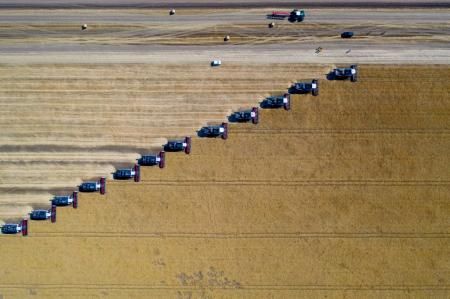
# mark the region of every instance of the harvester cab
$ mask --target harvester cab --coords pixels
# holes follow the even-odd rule
[[[319,80],[315,79],[310,83],[302,82],[294,83],[288,91],[292,94],[303,94],[312,93],[313,96],[317,96],[319,93],[319,86],[318,81]]]
[[[164,151],[160,151],[158,155],[142,155],[141,158],[138,159],[138,164],[142,166],[153,166],[158,165],[160,169],[165,167],[165,153]]]
[[[82,183],[79,187],[79,191],[82,192],[93,192],[100,191],[100,195],[101,193],[102,195],[106,193],[106,179],[105,177],[101,177],[99,181],[94,181],[86,182]]]
[[[167,144],[164,145],[164,151],[169,152],[177,152],[184,151],[186,155],[187,154],[190,154],[191,148],[191,137],[185,137],[185,139],[183,140],[169,140]]]
[[[247,122],[252,121],[253,124],[257,124],[259,121],[259,111],[257,107],[254,107],[250,110],[249,110],[234,112],[230,117],[230,121],[237,122]]]
[[[199,137],[203,137],[212,138],[220,137],[225,140],[228,136],[228,125],[227,123],[223,123],[220,125],[216,125],[208,126],[201,128],[198,132]]]
[[[330,79],[335,80],[345,80],[350,79],[352,83],[357,81],[358,73],[357,65],[351,65],[350,67],[346,68],[337,68],[333,70],[330,74]]]
[[[133,178],[134,178],[135,183],[140,181],[140,165],[136,164],[131,168],[120,169],[116,170],[116,171],[113,175],[114,179],[119,180],[127,180]]]

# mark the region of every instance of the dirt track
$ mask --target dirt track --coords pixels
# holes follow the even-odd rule
[[[107,196],[81,194],[79,209],[59,208],[58,224],[31,222],[29,238],[1,237],[2,252],[22,252],[0,260],[0,294],[13,297],[101,296],[110,298],[139,297],[218,298],[327,297],[381,297],[446,298],[449,291],[449,247],[450,180],[449,171],[450,127],[448,67],[379,67],[361,66],[360,82],[321,82],[320,97],[295,96],[292,111],[263,110],[260,125],[231,125],[229,141],[194,139],[192,155],[169,154],[166,169],[145,168],[141,183],[110,181]]]

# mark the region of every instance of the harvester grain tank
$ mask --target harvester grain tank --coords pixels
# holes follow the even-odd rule
[[[164,151],[160,151],[158,155],[142,155],[140,159],[138,159],[138,161],[139,165],[144,166],[153,166],[158,165],[161,169],[165,167],[165,153]]]
[[[197,134],[201,137],[205,137],[212,138],[220,137],[225,140],[227,139],[228,135],[228,125],[227,123],[223,123],[220,125],[216,125],[206,126],[200,129],[199,133]]]
[[[130,168],[118,169],[113,175],[114,179],[119,180],[127,180],[133,178],[135,182],[139,182],[140,180],[140,166],[139,164],[135,164],[134,167]]]
[[[311,83],[307,82],[298,82],[292,85],[289,91],[292,94],[303,94],[312,93],[313,96],[317,96],[319,93],[319,84],[317,79],[313,79]]]
[[[267,98],[263,101],[261,103],[261,107],[264,108],[273,109],[282,108],[282,107],[286,110],[290,110],[291,106],[290,95],[287,93],[281,96],[272,96]]]
[[[106,179],[105,177],[101,177],[99,181],[91,181],[82,183],[79,187],[79,191],[82,192],[95,192],[99,191],[102,195],[106,193]]]
[[[184,151],[186,155],[187,154],[190,154],[191,150],[191,137],[185,137],[184,140],[169,140],[167,144],[164,145],[164,151],[169,152],[177,152]]]
[[[58,206],[67,206],[72,205],[74,209],[78,207],[78,193],[79,192],[75,191],[71,195],[59,196],[55,196],[52,200],[52,204]]]
[[[1,233],[4,234],[15,234],[22,233],[23,236],[27,236],[28,234],[28,221],[27,219],[23,219],[20,223],[7,223],[1,226]]]
[[[253,124],[257,124],[259,121],[259,111],[257,107],[254,107],[250,110],[248,110],[235,112],[230,116],[230,120],[232,121],[239,122],[247,122],[252,121]]]
[[[357,81],[358,73],[357,65],[351,65],[350,67],[344,68],[337,68],[333,70],[330,74],[330,79],[337,80],[345,80],[350,79],[352,83]]]

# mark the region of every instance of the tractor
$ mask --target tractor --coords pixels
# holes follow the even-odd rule
[[[198,132],[198,136],[201,137],[213,138],[220,137],[225,140],[227,139],[228,135],[228,125],[227,123],[223,123],[220,125],[216,125],[208,126],[201,128]]]
[[[94,181],[86,182],[82,183],[79,187],[79,191],[82,192],[93,192],[100,191],[100,195],[101,193],[102,195],[106,193],[106,179],[105,177],[101,177],[99,181]]]
[[[345,80],[350,79],[351,82],[356,82],[357,80],[358,72],[357,65],[351,65],[350,67],[344,68],[337,68],[332,71],[329,75],[330,80]]]
[[[282,96],[272,96],[267,98],[261,102],[260,107],[266,109],[274,109],[283,107],[286,110],[290,110],[291,106],[290,99],[290,95],[286,93]]]
[[[113,175],[114,179],[119,180],[127,180],[133,178],[135,182],[139,182],[140,180],[140,165],[136,164],[135,164],[133,168],[118,169]]]
[[[165,167],[165,152],[163,151],[159,151],[161,152],[157,155],[142,155],[140,159],[138,159],[138,164],[142,166],[153,166],[158,165],[160,169]]]
[[[288,18],[288,21],[292,23],[297,22],[301,22],[303,21],[305,17],[305,13],[304,10],[302,10],[294,9],[290,14]]]
[[[230,121],[237,122],[247,122],[252,121],[253,124],[257,124],[259,121],[259,112],[257,107],[254,107],[250,110],[248,110],[235,112],[229,117]]]
[[[74,191],[72,195],[59,196],[55,196],[52,201],[51,201],[53,205],[60,206],[66,206],[71,205],[74,207],[72,208],[77,208],[78,204],[78,192],[76,191]]]
[[[167,144],[164,145],[164,151],[169,152],[177,152],[184,151],[186,155],[187,154],[190,154],[191,150],[191,137],[185,137],[185,139],[183,140],[169,140]]]
[[[317,96],[319,93],[319,86],[318,81],[319,80],[315,79],[310,83],[300,82],[293,84],[289,90],[290,94],[303,94],[312,93],[313,96]]]
[[[274,19],[283,20],[287,18],[289,22],[301,22],[305,19],[305,14],[304,10],[301,10],[295,9],[290,12],[286,11],[274,11],[270,14],[266,15],[268,19]]]

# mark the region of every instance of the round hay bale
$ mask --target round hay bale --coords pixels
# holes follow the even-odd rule
[[[273,22],[269,24],[268,27],[271,28],[275,27],[275,23]]]
[[[169,15],[175,15],[175,9],[171,9],[169,13]]]
[[[230,36],[228,35],[224,37],[224,41],[226,42],[230,40]]]
[[[82,30],[86,30],[87,28],[87,24],[83,24],[81,27]]]

